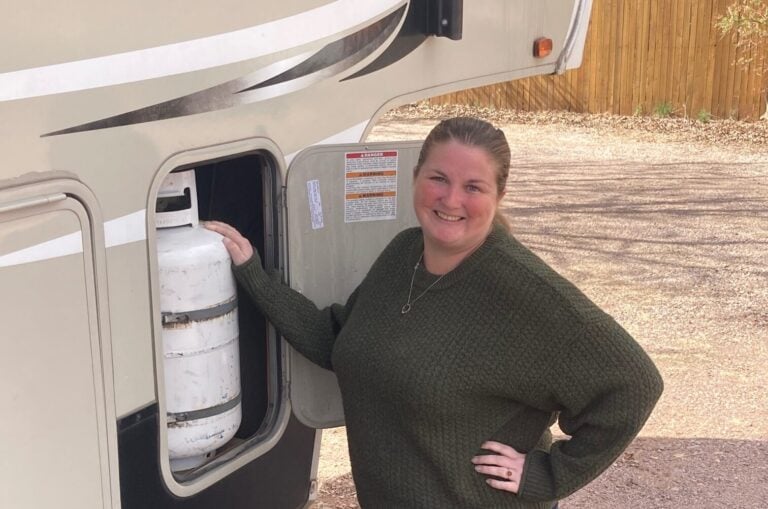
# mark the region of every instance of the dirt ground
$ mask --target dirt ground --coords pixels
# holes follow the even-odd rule
[[[665,378],[665,393],[638,439],[600,478],[561,503],[562,509],[671,508],[768,508],[768,234],[768,149],[765,124],[751,129],[744,125],[695,126],[680,122],[666,129],[616,119],[569,115],[517,116],[482,112],[503,129],[512,145],[513,166],[502,206],[513,225],[514,234],[619,321],[651,355]],[[319,471],[320,489],[314,508],[358,508],[349,469],[344,428],[324,432]],[[435,122],[435,112],[410,110],[384,117],[370,136],[371,141],[423,138]]]

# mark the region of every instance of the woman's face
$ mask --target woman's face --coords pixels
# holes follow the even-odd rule
[[[497,191],[495,166],[489,154],[484,149],[452,141],[434,145],[414,181],[414,209],[423,231],[426,247],[435,248],[442,252],[453,254],[472,251],[483,242],[490,230],[498,203],[502,196]]]

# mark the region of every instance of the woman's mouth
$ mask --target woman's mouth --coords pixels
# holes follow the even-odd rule
[[[459,221],[463,219],[463,217],[459,216],[455,216],[443,213],[439,211],[434,211],[435,215],[441,219],[446,221],[455,222]]]

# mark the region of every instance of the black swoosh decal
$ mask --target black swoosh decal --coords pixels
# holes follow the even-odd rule
[[[294,67],[270,79],[254,83],[256,73],[181,97],[107,118],[44,134],[42,137],[54,136],[110,128],[168,119],[219,110],[260,101],[276,95],[268,95],[265,89],[271,86],[282,84],[288,85],[300,78],[306,78],[305,82],[297,83],[282,93],[287,93],[306,87],[344,71],[370,55],[388,39],[398,25],[405,11],[405,5],[394,12],[356,32],[337,41],[330,43],[308,58]]]
[[[402,59],[419,47],[428,37],[427,0],[411,0],[406,17],[395,41],[387,47],[385,51],[364,68],[352,75],[347,77],[343,81],[353,79],[375,72]]]
[[[369,26],[338,41],[329,44],[305,61],[293,68],[275,77],[245,89],[243,92],[265,87],[292,80],[324,70],[331,68],[343,62],[345,69],[350,67],[370,54],[384,42],[394,30],[401,17],[405,7],[401,7],[398,11]]]

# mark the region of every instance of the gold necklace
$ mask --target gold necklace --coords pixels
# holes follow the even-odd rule
[[[401,314],[406,314],[412,309],[412,305],[419,299],[423,296],[447,274],[443,274],[425,289],[424,291],[411,301],[411,297],[416,273],[422,261],[424,253],[422,252],[421,256],[415,265],[413,271],[412,277],[410,283],[408,298],[406,303],[401,309]]]

